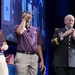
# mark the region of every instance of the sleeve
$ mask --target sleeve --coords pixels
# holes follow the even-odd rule
[[[14,28],[14,31],[17,38],[19,37],[19,36],[16,31],[18,30],[16,29],[20,26],[18,25],[17,24]]]
[[[16,31],[19,26],[20,25],[16,25],[14,28],[15,33]]]
[[[54,45],[58,46],[61,42],[62,41],[63,41],[60,36],[61,32],[61,30],[59,29],[55,29],[55,31],[52,39],[51,40],[51,44]]]
[[[43,43],[43,41],[41,33],[39,29],[37,29],[37,34],[38,38],[37,36],[38,41],[37,39],[38,45],[44,44]]]

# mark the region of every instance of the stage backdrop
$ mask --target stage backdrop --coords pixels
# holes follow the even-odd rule
[[[32,17],[31,25],[32,25],[39,28],[41,32],[43,39],[44,44],[42,46],[44,51],[46,51],[46,31],[45,16],[45,7],[44,9],[45,5],[45,1],[43,0],[2,0],[1,5],[1,29],[3,30],[6,40],[9,41],[13,43],[17,43],[17,39],[14,32],[14,27],[16,24],[20,24],[21,20],[21,16],[22,12],[27,10],[30,11],[31,14],[33,14],[33,19]]]

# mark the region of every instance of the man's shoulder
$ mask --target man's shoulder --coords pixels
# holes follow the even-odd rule
[[[0,29],[0,33],[3,33],[3,31],[4,30]]]
[[[18,26],[19,28],[19,25],[15,25],[14,28],[15,30]]]
[[[15,27],[19,26],[20,25],[15,25]]]
[[[59,29],[60,28],[55,28],[55,31]]]
[[[60,31],[64,29],[65,28],[55,28],[55,31]]]
[[[30,26],[32,29],[37,30],[38,28],[34,26]]]

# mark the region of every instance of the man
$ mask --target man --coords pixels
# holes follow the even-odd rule
[[[22,18],[21,16],[22,20],[22,21],[20,25],[16,25],[14,29],[17,36],[18,42],[18,48],[17,46],[18,51],[16,55],[15,62],[15,63],[17,67],[17,75],[37,75],[38,69],[38,55],[36,54],[39,54],[41,62],[40,60],[40,62],[41,72],[43,70],[44,66],[44,61],[42,52],[41,43],[42,45],[42,40],[39,29],[30,25],[30,22],[32,18],[32,14],[29,13],[31,12],[26,11],[22,13]]]
[[[3,51],[7,50],[8,49],[8,45],[7,44],[4,36],[2,30],[0,30],[0,75],[8,75],[8,68],[6,62],[4,54],[3,56]]]
[[[56,50],[55,49],[54,58],[53,64],[55,68],[55,71],[56,75],[75,75],[75,29],[73,28],[75,19],[74,20],[74,16],[70,14],[68,14],[64,19],[65,27],[63,28],[55,29],[55,32],[51,41],[52,44]]]

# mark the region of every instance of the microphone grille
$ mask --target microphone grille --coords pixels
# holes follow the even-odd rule
[[[73,28],[73,26],[74,25],[70,24],[70,28]]]

